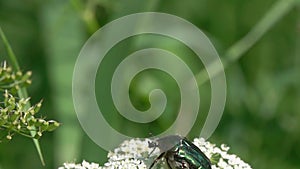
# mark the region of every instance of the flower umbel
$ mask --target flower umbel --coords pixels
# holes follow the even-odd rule
[[[26,137],[38,139],[42,136],[44,132],[53,131],[61,124],[53,120],[46,120],[43,118],[39,118],[35,116],[40,110],[42,105],[42,101],[41,101],[34,105],[30,105],[30,98],[18,98],[17,92],[23,87],[31,84],[30,75],[31,77],[31,71],[25,73],[25,74],[20,71],[14,72],[13,69],[4,62],[0,67],[0,130],[0,143],[2,142],[11,140],[15,134],[19,134]],[[33,130],[36,134],[31,134]]]
[[[149,148],[148,143],[151,139],[133,139],[124,141],[119,147],[109,152],[107,156],[109,160],[102,166],[95,163],[89,163],[83,160],[82,164],[66,163],[58,169],[129,169],[133,168],[140,169],[147,169],[153,161],[160,153],[159,149],[157,147],[153,152],[153,148]],[[212,162],[212,169],[251,169],[251,166],[239,158],[237,155],[228,153],[229,147],[223,144],[219,147],[207,141],[202,138],[195,138],[193,142]],[[164,163],[163,161],[158,165],[158,168],[164,168]]]

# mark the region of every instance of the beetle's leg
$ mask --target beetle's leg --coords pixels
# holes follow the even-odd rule
[[[164,158],[165,153],[161,153],[154,161],[150,166],[149,169],[151,169],[163,156]]]
[[[172,168],[169,163],[169,160],[167,159],[166,158],[166,162],[169,168],[172,169]]]

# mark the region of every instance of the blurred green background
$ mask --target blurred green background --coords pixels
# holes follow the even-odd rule
[[[228,49],[251,30],[260,19],[269,11],[275,0],[254,0],[250,1],[236,0],[189,0],[185,1],[171,0],[125,0],[121,1],[111,0],[50,0],[46,1],[32,0],[0,0],[0,24],[15,52],[23,70],[33,70],[33,84],[28,88],[34,104],[44,97],[44,105],[41,111],[43,116],[60,121],[63,125],[53,133],[47,133],[40,141],[47,167],[42,166],[32,140],[17,135],[10,143],[0,143],[0,169],[11,169],[56,168],[66,161],[73,161],[80,162],[84,160],[102,163],[106,162],[106,152],[89,139],[81,128],[74,111],[72,99],[72,75],[75,62],[81,48],[89,37],[100,27],[113,20],[128,14],[139,12],[152,11],[163,12],[176,15],[185,19],[197,26],[208,36],[216,48],[221,58],[225,57]],[[298,3],[290,8],[284,16],[248,51],[226,66],[227,90],[227,100],[225,110],[219,126],[209,140],[217,144],[226,143],[231,147],[231,152],[238,155],[255,169],[298,169],[300,165],[300,62],[300,9]],[[196,74],[203,69],[202,64],[187,47],[170,38],[152,35],[146,35],[126,39],[113,48],[105,61],[112,65],[98,70],[96,82],[96,91],[98,100],[102,100],[108,112],[105,116],[111,125],[119,131],[126,134],[138,137],[147,137],[149,133],[158,134],[168,127],[176,117],[180,95],[175,80],[161,71],[151,70],[140,73],[133,81],[130,88],[130,98],[137,109],[144,110],[149,109],[148,95],[152,88],[161,88],[165,91],[168,98],[168,103],[164,116],[148,125],[141,125],[130,122],[118,115],[112,103],[110,94],[109,84],[114,66],[129,53],[141,49],[151,47],[157,47],[169,50],[181,57],[191,66],[192,72]],[[188,138],[194,138],[199,134],[208,110],[210,102],[210,83],[206,83],[199,85],[201,96],[201,111],[196,123]],[[0,42],[0,54],[1,60],[7,59],[2,42]],[[267,19],[272,22],[272,17]]]

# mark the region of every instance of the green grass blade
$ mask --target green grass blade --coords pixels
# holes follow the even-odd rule
[[[230,47],[225,55],[228,62],[230,62],[234,61],[238,59],[254,45],[262,38],[262,36],[266,34],[279,20],[283,18],[283,16],[287,14],[292,8],[296,4],[296,0],[278,0],[272,7],[257,24],[253,27],[251,31],[247,34],[240,40],[231,47]]]
[[[274,4],[260,20],[246,35],[234,44],[227,50],[222,59],[222,62],[225,68],[230,64],[234,62],[240,58],[258,42],[275,24],[276,23],[281,19],[296,5],[299,0],[278,0],[278,1],[274,3]],[[219,67],[216,60],[216,62],[212,62],[209,66],[213,68],[214,72],[213,76],[209,78],[206,74],[206,70],[205,69],[200,71],[196,76],[196,78],[199,84],[200,85],[208,81],[208,80],[216,75],[221,71],[222,71],[222,67]]]
[[[8,55],[9,59],[10,60],[12,65],[15,70],[16,71],[20,71],[20,68],[18,63],[17,58],[14,53],[4,33],[0,26],[0,35],[3,42]],[[37,139],[33,139],[34,144],[36,148],[40,159],[43,166],[45,165],[45,164],[42,152],[40,146],[39,141]],[[28,95],[27,91],[25,87],[22,87],[18,92],[19,97],[22,98],[27,98],[28,96]],[[35,131],[31,131],[31,135],[34,137],[36,133]],[[30,103],[29,102],[26,106],[26,107],[30,107]]]

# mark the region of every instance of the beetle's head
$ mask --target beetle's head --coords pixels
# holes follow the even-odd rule
[[[148,158],[150,157],[150,156],[155,150],[158,146],[158,143],[155,141],[148,141],[148,146],[149,148],[153,148],[153,150],[149,153]]]
[[[167,136],[160,138],[156,140],[157,144],[157,146],[160,150],[161,152],[165,152],[171,149],[180,142],[180,141],[184,138],[178,135],[170,135],[168,136]]]
[[[150,156],[157,147],[158,147],[161,153],[165,152],[171,149],[180,142],[180,141],[184,138],[178,135],[168,135],[170,136],[166,136],[161,138],[156,139],[153,141],[148,141],[148,146],[149,148],[153,148],[154,146],[154,148],[149,155]]]

